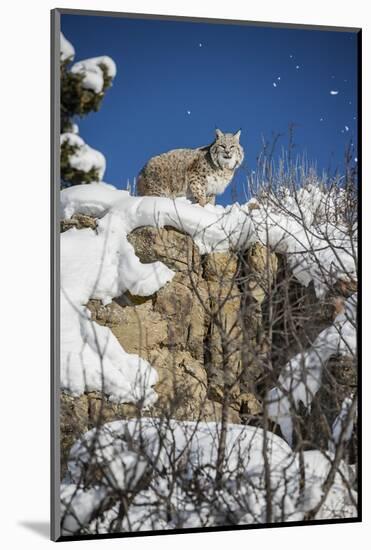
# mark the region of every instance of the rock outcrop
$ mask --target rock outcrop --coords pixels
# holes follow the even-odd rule
[[[274,385],[279,373],[272,365],[282,366],[297,349],[299,341],[305,347],[331,319],[336,302],[330,300],[325,306],[316,300],[312,287],[306,289],[285,274],[285,260],[257,243],[241,256],[232,251],[201,256],[190,236],[168,227],[161,229],[143,227],[132,232],[128,237],[142,263],[151,263],[159,260],[176,272],[174,278],[153,295],[146,297],[134,296],[127,292],[106,306],[94,299],[87,303],[93,320],[110,328],[124,349],[145,359],[157,370],[159,378],[156,388],[158,399],[154,406],[145,411],[145,415],[162,415],[181,420],[197,420],[216,421],[221,419],[223,406],[229,422],[262,425],[262,400],[266,389]],[[70,445],[85,431],[104,422],[143,414],[139,407],[131,404],[116,404],[97,392],[92,392],[76,397],[61,393],[61,428],[62,474]],[[89,227],[95,229],[95,220],[86,216],[78,216],[67,222],[63,222],[63,229]],[[350,375],[346,392],[342,390],[341,397],[348,396],[355,377]],[[306,431],[311,438],[315,429],[312,419]],[[339,403],[331,403],[330,422]],[[325,433],[315,437],[323,446]],[[289,332],[284,326],[288,317],[291,324]],[[272,315],[276,316],[273,331],[271,321]],[[287,310],[287,299],[291,305]]]
[[[153,295],[145,298],[126,293],[106,306],[93,299],[88,304],[93,320],[110,328],[124,349],[145,359],[158,371],[159,379],[156,389],[158,400],[147,414],[164,415],[183,420],[220,420],[223,401],[228,397],[228,421],[238,423],[261,413],[261,405],[253,390],[253,385],[247,382],[254,367],[252,360],[249,369],[242,368],[242,352],[247,336],[254,346],[259,339],[257,334],[261,328],[261,314],[257,321],[256,312],[262,301],[264,290],[249,280],[249,290],[254,307],[250,309],[249,330],[247,334],[243,327],[247,320],[243,318],[242,305],[243,276],[241,272],[241,260],[234,252],[214,253],[202,257],[189,236],[171,228],[157,229],[146,227],[134,230],[129,239],[141,261],[147,263],[160,260],[176,272],[173,280]],[[100,422],[137,415],[139,410],[133,405],[112,403],[104,396],[92,392],[79,397],[62,394],[61,417],[62,447],[64,454],[78,435]],[[251,265],[254,274],[265,268],[264,261],[259,263],[258,254],[264,254],[259,247],[256,253],[251,250],[244,260],[246,266]],[[94,227],[93,222],[85,218],[71,220],[74,227]]]

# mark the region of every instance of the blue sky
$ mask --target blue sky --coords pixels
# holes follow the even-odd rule
[[[262,146],[262,135],[270,142],[274,133],[281,133],[280,146],[287,146],[289,123],[295,123],[295,153],[306,153],[309,161],[316,163],[319,170],[342,170],[345,146],[357,135],[357,38],[355,32],[336,32],[156,20],[147,20],[78,15],[62,15],[62,32],[76,49],[75,61],[100,55],[110,55],[116,63],[118,72],[112,88],[107,92],[100,111],[77,121],[81,135],[89,145],[101,151],[106,156],[107,166],[104,180],[124,189],[128,179],[132,180],[150,157],[174,148],[202,146],[212,142],[216,126],[226,132],[242,129],[241,142],[245,150],[245,162],[235,177],[234,186],[240,193],[248,170],[254,170],[257,156]],[[217,202],[231,202],[230,187]]]

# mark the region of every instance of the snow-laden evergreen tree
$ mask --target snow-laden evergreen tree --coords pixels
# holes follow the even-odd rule
[[[99,109],[106,92],[111,86],[116,73],[116,67],[114,61],[109,56],[104,56],[82,60],[72,64],[75,54],[74,46],[61,34],[60,64],[61,78],[61,105],[60,109],[61,119],[61,187],[68,187],[72,185],[85,184],[102,180],[105,170],[105,158],[103,154],[92,148],[78,135],[79,131],[78,125],[74,122],[75,118],[84,116]]]

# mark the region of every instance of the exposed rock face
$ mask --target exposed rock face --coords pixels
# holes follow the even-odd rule
[[[145,227],[135,231],[128,237],[142,262],[146,263],[160,260],[176,272],[172,281],[163,287],[153,296],[146,298],[134,296],[127,293],[106,307],[93,300],[89,305],[93,319],[109,327],[127,352],[136,353],[150,362],[159,373],[159,381],[156,388],[159,398],[151,414],[168,414],[177,419],[201,420],[216,420],[220,418],[221,405],[226,391],[230,392],[232,397],[229,409],[229,420],[235,422],[240,422],[239,412],[241,404],[239,382],[241,362],[242,332],[240,318],[241,294],[237,284],[238,260],[233,253],[217,253],[201,258],[190,237],[170,228],[158,230]],[[259,410],[258,404],[254,404],[254,410]],[[250,395],[250,401],[253,406],[254,399]]]
[[[95,230],[97,226],[95,219],[89,216],[82,214],[74,214],[71,218],[67,219],[61,221],[60,228],[61,232],[67,231],[68,229],[75,228],[77,229],[90,228]]]
[[[270,372],[267,368],[268,358],[267,354],[271,349],[271,336],[265,328],[264,318],[265,308],[264,300],[267,296],[271,296],[276,283],[278,268],[278,260],[276,255],[260,243],[254,243],[247,251],[240,261],[241,270],[240,285],[242,299],[241,308],[243,335],[243,355],[242,359],[244,367],[243,385],[246,391],[258,394],[258,386],[262,384],[266,385],[267,377]]]

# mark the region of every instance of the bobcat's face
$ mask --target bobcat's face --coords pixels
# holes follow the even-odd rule
[[[220,130],[216,130],[216,139],[210,149],[210,153],[213,161],[220,169],[226,168],[230,170],[234,170],[241,165],[244,156],[243,149],[239,142],[240,130],[235,134],[221,132]]]

